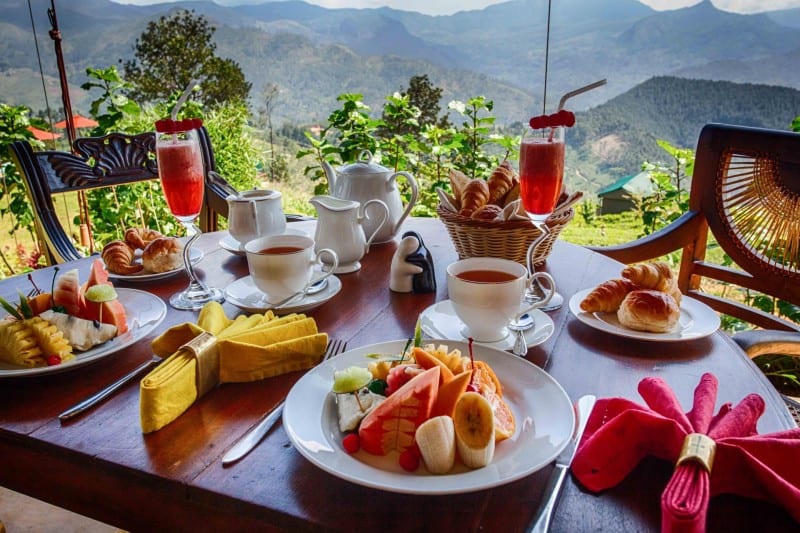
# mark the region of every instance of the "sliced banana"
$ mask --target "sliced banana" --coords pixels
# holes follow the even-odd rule
[[[444,474],[450,471],[454,465],[456,448],[454,423],[451,417],[444,415],[431,418],[420,425],[415,432],[415,439],[426,467],[432,474]]]
[[[495,446],[494,415],[491,406],[486,398],[476,392],[464,392],[456,403],[453,418],[457,448],[461,458],[465,465],[471,468],[480,468],[490,463],[493,457]]]

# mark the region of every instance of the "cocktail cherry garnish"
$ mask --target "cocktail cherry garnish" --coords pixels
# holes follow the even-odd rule
[[[556,113],[549,115],[541,115],[530,118],[529,124],[532,129],[543,129],[549,127],[555,127],[559,126],[572,127],[575,123],[575,116],[573,112],[563,109]]]

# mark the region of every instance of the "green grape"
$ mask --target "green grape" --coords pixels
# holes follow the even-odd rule
[[[354,392],[367,385],[372,379],[372,374],[368,369],[358,366],[352,366],[343,370],[334,372],[334,377],[333,392],[338,394]]]

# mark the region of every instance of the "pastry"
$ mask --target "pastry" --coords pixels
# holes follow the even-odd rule
[[[477,210],[473,213],[470,218],[489,221],[494,220],[499,217],[502,212],[502,208],[500,206],[493,204],[486,204]]]
[[[143,250],[152,241],[163,236],[160,232],[147,228],[130,228],[126,230],[124,238],[126,243],[128,243],[134,250],[139,249]]]
[[[466,217],[470,217],[476,211],[488,203],[489,195],[489,189],[487,183],[482,179],[477,178],[469,181],[464,190],[461,196],[461,207],[459,214]]]
[[[453,196],[456,201],[455,204],[456,209],[460,210],[461,206],[461,199],[463,192],[470,180],[463,172],[454,169],[449,171],[449,177]]]
[[[514,185],[515,172],[507,160],[506,160],[493,171],[487,181],[490,193],[488,203],[490,204],[503,205],[503,200],[508,192]]]
[[[680,315],[680,310],[678,305],[670,295],[660,291],[649,290],[635,290],[628,293],[623,300],[617,313],[618,320],[624,326],[633,330],[660,333],[671,331],[677,323]]]
[[[580,304],[581,311],[590,312],[616,312],[619,308],[621,303],[628,293],[636,289],[638,285],[627,279],[611,279],[600,284],[587,294]]]
[[[660,261],[644,263],[626,266],[622,271],[622,276],[632,281],[644,289],[651,289],[667,293],[671,295],[678,305],[680,304],[681,294],[670,267],[666,262]]]
[[[139,273],[144,267],[140,264],[133,262],[135,253],[133,248],[124,241],[117,240],[106,244],[101,252],[101,256],[105,264],[108,271],[121,275],[133,275]]]
[[[142,261],[145,269],[150,272],[157,273],[170,271],[180,267],[182,264],[182,252],[183,248],[177,239],[173,237],[161,237],[150,242],[144,250],[142,256]]]

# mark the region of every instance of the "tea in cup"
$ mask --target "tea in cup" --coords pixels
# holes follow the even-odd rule
[[[522,265],[511,260],[488,257],[475,257],[456,261],[447,267],[447,280],[449,296],[454,310],[459,319],[466,325],[462,333],[467,338],[471,337],[478,342],[495,342],[504,339],[509,333],[507,327],[510,321],[538,307],[545,305],[553,295],[555,283],[552,277],[546,273],[536,273],[529,277],[527,269]],[[526,290],[540,278],[547,279],[549,289],[544,299],[527,306],[522,306]]]
[[[334,251],[327,248],[314,252],[314,240],[307,236],[282,234],[264,237],[252,240],[245,244],[245,248],[249,271],[256,287],[266,295],[267,302],[273,305],[283,301],[292,296],[304,293],[312,284],[331,276],[338,265],[338,257]],[[327,254],[328,263],[333,266],[323,271],[323,275],[312,280],[315,265],[322,265],[322,257]]]

